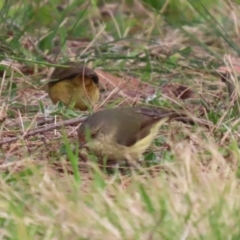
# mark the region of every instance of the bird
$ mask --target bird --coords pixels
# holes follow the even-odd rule
[[[83,111],[87,110],[93,106],[99,101],[100,95],[99,84],[99,80],[98,76],[94,71],[89,68],[84,66],[79,63],[75,62],[68,62],[64,64],[69,67],[57,67],[53,72],[48,83],[48,94],[53,103],[55,104],[60,101],[67,106],[72,106],[76,109]]]
[[[80,156],[82,151],[82,156],[86,157],[86,152],[91,152],[98,158],[107,158],[107,160],[115,163],[119,163],[126,160],[129,163],[134,162],[138,162],[141,158],[143,154],[157,135],[159,127],[167,120],[173,118],[179,121],[185,122],[189,122],[190,124],[194,124],[194,122],[183,114],[172,110],[167,110],[159,108],[145,107],[137,106],[135,107],[120,107],[101,110],[92,114],[83,121],[78,130],[78,138],[80,150]]]

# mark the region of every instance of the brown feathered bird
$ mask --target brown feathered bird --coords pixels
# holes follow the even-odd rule
[[[126,160],[130,162],[139,160],[142,155],[146,150],[157,135],[159,127],[167,120],[173,118],[178,121],[194,124],[194,121],[192,120],[184,114],[169,110],[159,109],[144,107],[125,107],[123,108],[119,108],[107,109],[97,112],[86,118],[79,128],[78,131],[78,137],[80,145],[80,151],[84,152],[86,149],[94,153],[97,157],[102,158],[107,157],[108,160],[116,162]]]
[[[99,79],[97,74],[92,70],[88,68],[77,63],[69,62],[64,64],[70,67],[66,68],[62,67],[57,67],[52,74],[50,82],[48,84],[48,93],[50,98],[54,104],[60,101],[67,105],[67,106],[71,105],[75,108],[83,111],[88,109],[93,106],[98,102],[100,96],[99,83]]]

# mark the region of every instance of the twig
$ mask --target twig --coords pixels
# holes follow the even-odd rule
[[[54,124],[49,125],[49,126],[42,128],[33,129],[28,131],[21,137],[19,136],[11,138],[1,140],[0,142],[0,146],[2,146],[4,144],[10,143],[16,141],[21,138],[22,139],[24,139],[31,136],[38,135],[36,134],[47,132],[47,131],[63,127],[63,126],[74,125],[80,123],[85,120],[85,117],[80,117],[82,118],[78,118],[64,121]]]

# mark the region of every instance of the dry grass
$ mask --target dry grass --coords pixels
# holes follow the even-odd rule
[[[93,4],[84,12],[86,5],[71,8],[71,13],[62,12],[50,21],[46,18],[42,26],[36,21],[22,17],[28,12],[23,5],[16,16],[16,22],[9,27],[9,21],[2,21],[3,34],[0,38],[4,47],[1,66],[8,66],[1,71],[2,77],[0,88],[0,145],[1,175],[0,220],[1,226],[0,235],[2,239],[182,239],[239,239],[238,225],[240,208],[238,179],[239,141],[238,101],[234,103],[228,100],[228,95],[217,69],[223,65],[231,66],[233,78],[237,78],[236,66],[238,58],[231,64],[232,57],[238,55],[238,50],[233,43],[229,44],[220,34],[216,22],[215,28],[207,21],[189,26],[171,26],[159,15],[136,0],[134,9],[129,8],[125,0],[119,4],[103,4],[100,9]],[[146,82],[157,89],[157,97],[150,101],[150,105],[179,109],[187,109],[194,116],[214,122],[210,129],[198,126],[188,126],[178,123],[169,123],[160,129],[158,138],[146,155],[146,165],[139,171],[133,171],[126,174],[115,173],[110,175],[103,172],[93,163],[79,163],[73,150],[77,143],[76,134],[77,124],[55,129],[48,129],[49,124],[87,115],[61,106],[53,107],[45,90],[45,84],[52,71],[50,61],[59,64],[67,59],[87,62],[88,66],[116,76],[118,81],[131,76],[138,80]],[[233,41],[239,37],[238,23],[239,7],[232,4],[228,5],[221,1],[222,9],[216,6],[210,9],[211,15],[222,24],[229,40]],[[100,104],[93,109],[130,104],[137,101],[142,103],[147,99],[140,99],[138,95],[128,96],[123,88],[121,94],[115,92],[111,89],[105,89]],[[185,99],[163,93],[162,90],[176,85],[190,87],[194,97]],[[26,137],[30,130],[44,128],[46,131]],[[9,19],[12,11],[17,11],[17,2],[8,11]],[[49,39],[45,38],[55,29],[59,30]],[[17,136],[20,138],[9,143],[3,142]],[[76,174],[74,166],[77,161],[80,175]],[[11,42],[15,38],[19,41],[17,47]],[[17,35],[25,26],[26,30],[23,35]],[[226,60],[225,53],[232,55]],[[14,53],[8,52],[11,47]],[[43,38],[45,42],[38,44]],[[60,22],[60,16],[65,16]],[[65,39],[65,33],[70,36]],[[72,28],[77,21],[76,28]]]

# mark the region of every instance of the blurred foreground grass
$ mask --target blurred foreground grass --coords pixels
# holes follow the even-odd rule
[[[0,223],[0,235],[2,239],[181,239],[239,239],[239,168],[239,106],[237,102],[232,109],[223,83],[215,71],[221,66],[232,65],[225,53],[238,59],[239,51],[239,7],[237,1],[227,2],[222,0],[208,1],[133,1],[63,1],[59,0],[45,1],[15,1],[0,1],[1,11],[0,55],[1,61],[0,108],[7,107],[6,112],[0,110],[0,139],[20,135],[36,126],[36,118],[49,112],[50,101],[42,88],[50,67],[49,59],[58,64],[69,59],[75,59],[117,75],[128,74],[158,87],[167,82],[188,85],[198,94],[198,102],[205,107],[204,116],[215,123],[213,129],[191,128],[170,124],[161,129],[161,134],[146,157],[147,161],[155,163],[148,168],[143,168],[141,173],[107,175],[94,166],[87,173],[82,170],[76,173],[77,158],[71,150],[76,143],[75,129],[70,127],[59,131],[53,131],[24,140],[1,146],[0,153],[1,164]],[[176,107],[186,106],[188,101],[172,101],[160,94],[157,99],[152,100],[152,104],[159,106]],[[56,109],[50,114],[71,118],[84,113]],[[69,170],[61,165],[67,158],[71,160],[70,169],[74,168],[74,174],[69,174]],[[22,113],[14,108],[16,103],[21,103],[28,111]],[[28,108],[34,105],[38,110],[32,113]],[[121,100],[110,103],[113,108]],[[55,163],[61,166],[60,170],[55,167]],[[7,120],[1,122],[3,114]]]

